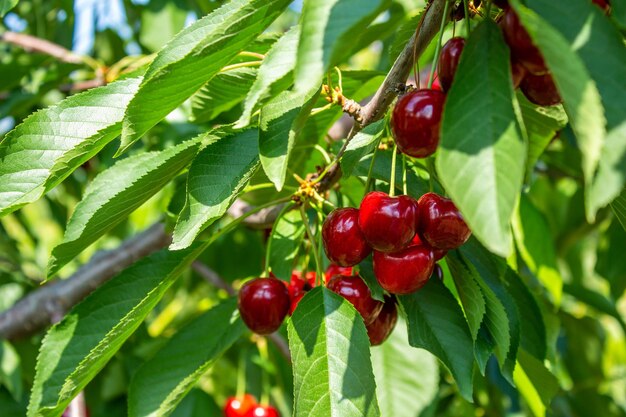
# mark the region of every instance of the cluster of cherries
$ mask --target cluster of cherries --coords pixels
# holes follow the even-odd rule
[[[330,213],[323,224],[322,235],[325,251],[329,260],[341,266],[348,267],[358,264],[373,252],[373,267],[376,278],[381,287],[390,294],[383,303],[372,298],[368,287],[360,277],[355,275],[348,277],[335,276],[328,282],[327,287],[341,295],[353,304],[364,320],[373,345],[381,343],[388,337],[398,318],[394,295],[412,293],[422,288],[433,274],[441,276],[441,270],[436,264],[449,250],[454,249],[466,242],[471,233],[460,213],[452,201],[434,193],[425,194],[417,200],[405,195],[394,197],[379,191],[372,191],[365,196],[359,208],[339,208]]]
[[[225,417],[280,417],[279,412],[274,407],[267,405],[266,406],[258,404],[253,396],[249,394],[246,394],[241,397],[231,397],[227,399],[224,408],[224,413]]]
[[[414,90],[404,95],[397,101],[392,114],[392,132],[398,149],[405,154],[417,158],[424,158],[433,154],[439,145],[441,119],[447,93],[451,87],[466,40],[460,37],[453,37],[443,46],[438,63],[438,83],[429,88]],[[494,2],[504,10],[499,23],[506,42],[511,50],[511,70],[514,89],[520,88],[529,101],[540,106],[549,106],[561,103],[562,99],[540,51],[533,43],[530,36],[521,23],[516,13],[508,4],[508,0],[499,0]],[[607,13],[611,10],[608,0],[592,0]]]

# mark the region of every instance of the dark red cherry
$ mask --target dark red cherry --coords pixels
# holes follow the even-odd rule
[[[424,286],[430,277],[432,273],[434,265],[434,259],[432,251],[429,247],[415,245],[394,253],[386,253],[374,251],[373,258],[373,265],[374,273],[381,287],[390,293],[395,294],[408,294],[414,292]]]
[[[302,298],[304,297],[305,293],[306,292],[303,292],[291,298],[289,312],[290,317],[294,312]]]
[[[426,193],[418,200],[419,212],[419,223],[418,232],[423,240],[425,240],[431,247],[441,249],[449,250],[459,247],[469,239],[471,232],[459,211],[451,200],[434,193]]]
[[[465,39],[461,37],[452,37],[443,47],[439,58],[438,67],[438,74],[443,91],[449,91],[451,86],[457,69],[461,54],[465,45]]]
[[[559,104],[562,100],[552,77],[549,73],[542,75],[535,75],[528,73],[521,82],[521,89],[524,94],[531,102],[540,106],[547,106]]]
[[[439,143],[441,118],[445,100],[445,93],[432,89],[422,89],[407,93],[398,100],[393,110],[391,124],[393,136],[400,151],[408,155],[419,158],[424,158],[433,154],[436,150]]]
[[[273,407],[268,405],[268,406],[257,405],[248,411],[243,417],[280,417],[279,411]]]
[[[330,279],[336,275],[350,276],[353,275],[353,267],[344,267],[334,264],[330,264],[326,270],[324,275],[326,284]]]
[[[226,402],[224,408],[224,413],[225,417],[243,417],[250,409],[254,408],[256,404],[256,400],[253,396],[249,394],[245,394],[242,398],[233,397],[229,397]]]
[[[371,249],[367,242],[359,226],[359,210],[355,208],[340,208],[331,212],[324,221],[322,229],[322,235],[325,251],[329,260],[341,266],[346,267],[356,265],[364,259],[371,253]]]
[[[377,318],[370,324],[366,327],[371,346],[376,346],[382,344],[389,336],[392,332],[396,324],[398,315],[397,314],[397,309],[395,299],[395,297],[385,296],[385,301],[382,309]]]
[[[431,274],[431,279],[435,278],[441,281],[444,279],[443,270],[439,264],[435,264],[432,275]]]
[[[430,249],[431,249],[433,253],[434,261],[436,262],[443,258],[447,253],[449,251],[442,249],[434,248],[429,246],[428,243],[422,241],[419,235],[420,234],[416,234],[412,240],[410,244],[410,246],[426,246]]]
[[[361,315],[366,325],[374,321],[383,307],[383,303],[372,298],[369,288],[360,276],[345,276],[337,275],[330,279],[327,285],[327,288],[343,297],[352,304]]]
[[[290,306],[290,299],[288,289],[282,281],[274,278],[256,278],[243,285],[239,292],[239,310],[242,318],[245,323],[253,332],[263,335],[272,333],[278,330],[289,310]]]
[[[610,2],[607,0],[592,0],[594,4],[595,4],[605,11],[604,12],[608,14],[610,10]]]
[[[409,196],[392,197],[383,192],[374,191],[367,194],[362,201],[359,210],[359,226],[370,246],[378,251],[391,252],[404,248],[411,240],[416,233],[417,209],[417,202]]]
[[[517,15],[513,9],[509,7],[505,11],[502,19],[500,23],[505,39],[511,50],[512,55],[515,60],[525,66],[528,71],[537,74],[542,74],[548,71],[544,61],[543,57],[537,48],[533,43],[528,33],[521,23]]]
[[[514,89],[517,89],[520,85],[522,81],[527,73],[528,72],[524,66],[516,61],[511,62],[511,72]]]

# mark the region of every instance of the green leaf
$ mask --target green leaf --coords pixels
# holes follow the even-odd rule
[[[409,344],[414,347],[426,349],[438,357],[449,370],[458,384],[460,394],[468,401],[472,401],[472,380],[474,359],[472,338],[462,311],[456,300],[447,288],[437,280],[431,280],[425,287],[413,294],[399,297],[400,302],[406,314],[408,324]]]
[[[351,176],[355,167],[362,158],[373,151],[376,145],[385,132],[385,128],[387,121],[383,119],[372,124],[366,127],[356,135],[352,139],[348,145],[344,154],[341,160],[341,168],[344,176]]]
[[[277,41],[267,54],[258,70],[257,77],[249,91],[246,98],[243,112],[239,120],[236,124],[236,128],[242,128],[247,126],[250,122],[253,113],[260,103],[271,97],[272,93],[276,95],[290,85],[293,81],[292,73],[295,67],[296,61],[298,43],[300,34],[300,25],[295,25]]]
[[[626,180],[626,107],[623,100],[626,95],[626,48],[623,42],[623,36],[598,7],[585,0],[573,0],[565,4],[548,0],[533,0],[526,3],[528,7],[534,10],[551,25],[560,32],[583,62],[600,95],[605,111],[607,135],[600,159],[599,172],[587,197],[588,213],[594,216],[598,209],[605,206],[620,193]],[[612,5],[612,16],[621,9],[626,10],[624,1],[619,1]]]
[[[510,71],[509,54],[499,29],[495,24],[484,20],[472,33],[462,54],[454,83],[447,97],[442,121],[441,142],[436,162],[437,171],[444,186],[460,210],[475,236],[491,251],[503,256],[510,254],[512,249],[510,227],[510,220],[522,186],[525,166],[526,148],[518,122],[515,98],[513,92]]]
[[[439,384],[439,375],[438,364],[434,356],[424,350],[412,348],[407,342],[408,336],[404,320],[400,319],[388,340],[379,346],[371,348],[372,361],[376,383],[376,390],[382,417],[416,417],[435,399]]]
[[[526,195],[522,195],[519,206],[513,221],[513,231],[518,249],[522,258],[529,269],[543,285],[551,296],[551,300],[556,306],[560,305],[562,292],[563,280],[559,272],[554,244],[547,220],[539,210]]]
[[[243,335],[246,328],[238,315],[236,297],[223,302],[200,316],[173,336],[164,347],[138,369],[129,387],[129,417],[157,416],[169,416],[199,379],[232,344]]]
[[[474,342],[476,342],[480,328],[486,313],[486,303],[480,287],[477,281],[480,278],[474,268],[469,264],[455,251],[448,252],[446,261],[454,281],[469,327]]]
[[[420,24],[423,15],[423,11],[417,11],[411,15],[398,27],[393,40],[388,50],[389,52],[389,61],[394,62],[400,54],[411,38]]]
[[[18,353],[12,345],[8,341],[2,340],[0,343],[0,384],[4,385],[16,401],[20,401],[22,397],[22,374],[21,359]]]
[[[244,67],[235,69],[228,71],[219,73],[214,77],[191,98],[192,114],[192,121],[197,122],[206,122],[214,119],[223,112],[230,110],[242,102],[255,79],[257,73],[257,69]]]
[[[0,17],[4,16],[7,12],[17,5],[18,1],[19,0],[0,0]]]
[[[43,341],[37,362],[36,371],[27,417],[59,417],[72,399],[92,380],[137,328],[178,276],[192,261],[198,254],[198,248],[175,252],[163,250],[139,261],[99,288],[82,302],[76,306],[57,324],[50,329]]]
[[[179,0],[174,1],[168,0],[153,0],[146,4],[147,7],[141,12],[141,23],[139,26],[139,39],[142,45],[152,51],[156,51],[160,49],[182,29],[183,29],[188,12],[183,2]]]
[[[48,277],[55,275],[60,269],[91,244],[122,221],[131,213],[154,195],[192,161],[198,150],[202,136],[159,152],[150,152],[138,154],[120,161],[97,176],[87,188],[84,197],[78,204],[68,224],[62,243],[54,248],[48,266]]]
[[[313,106],[318,92],[314,89],[305,94],[293,91],[285,91],[274,98],[261,109],[259,135],[259,147],[261,163],[266,174],[273,183],[278,191],[282,190],[285,182],[290,155],[297,137],[301,132]]]
[[[371,255],[366,258],[366,259],[359,263],[359,274],[364,281],[367,285],[370,290],[372,297],[373,298],[382,302],[386,301],[384,298],[385,292],[378,282],[373,269],[373,260]]]
[[[291,210],[289,206],[286,212],[277,221],[273,227],[269,242],[269,248],[270,254],[269,263],[271,270],[277,278],[290,282],[295,260],[298,254],[300,246],[303,240],[305,230],[301,215],[298,210]]]
[[[606,122],[605,113],[597,86],[590,74],[579,54],[582,43],[577,30],[573,38],[567,39],[563,34],[563,28],[554,28],[555,19],[545,21],[551,17],[545,13],[561,13],[563,17],[570,15],[570,11],[584,12],[574,20],[574,14],[567,18],[566,24],[570,25],[577,21],[581,23],[579,30],[590,23],[585,21],[593,10],[591,2],[581,9],[584,0],[575,0],[554,9],[550,5],[546,9],[547,0],[533,0],[528,3],[536,10],[541,10],[541,17],[527,8],[515,5],[521,21],[535,43],[540,49],[551,72],[556,85],[563,100],[563,104],[569,118],[570,124],[576,136],[583,160],[582,166],[587,187],[590,186],[598,166],[606,132],[605,126]],[[596,216],[587,200],[587,216],[590,221]],[[587,27],[585,33],[592,28]]]
[[[182,212],[179,217],[173,233],[173,242],[169,248],[173,249],[181,249],[190,246],[198,234],[223,215],[248,182],[258,167],[258,151],[257,142],[258,134],[256,128],[234,133],[229,129],[215,131],[208,135],[208,144],[195,158],[189,170],[187,188],[187,199]]]
[[[626,231],[626,189],[612,202],[611,207],[617,218]]]
[[[557,133],[566,126],[568,119],[562,105],[543,107],[532,104],[521,92],[516,95],[520,105],[522,116],[529,140],[527,161],[526,165],[527,179],[529,179],[540,156],[553,139]]]
[[[557,378],[538,360],[521,349],[519,356],[519,362],[515,369],[514,376],[515,384],[518,390],[522,395],[535,417],[546,417],[546,409],[550,407],[552,398],[557,394],[560,388]]]
[[[350,53],[352,48],[367,26],[383,9],[386,0],[330,0],[326,1],[310,0],[305,0],[302,11],[301,22],[302,26],[295,72],[295,90],[301,93],[305,93],[318,88],[327,71],[344,60]]]
[[[194,93],[270,25],[272,21],[288,6],[291,0],[232,0],[182,31],[163,48],[151,64],[137,93],[128,106],[123,122],[122,143],[118,153],[122,152]]]
[[[136,92],[141,79],[131,78],[71,96],[55,105],[34,113],[12,131],[6,135],[0,146],[0,216],[11,212],[24,205],[35,201],[66,178],[77,168],[97,153],[120,133],[121,123],[126,106]]]
[[[300,303],[288,324],[289,344],[292,355],[294,378],[294,417],[324,416],[329,417],[345,417],[380,416],[376,395],[376,388],[370,358],[369,341],[363,321],[352,305],[340,296],[323,287],[318,287],[307,293]]]
[[[595,309],[599,312],[610,316],[616,319],[622,328],[626,331],[626,323],[612,300],[597,292],[579,285],[569,284],[564,284],[564,292],[574,297],[580,301]]]

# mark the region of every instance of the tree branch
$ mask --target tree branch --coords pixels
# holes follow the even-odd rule
[[[0,40],[20,47],[28,51],[36,52],[46,54],[66,63],[77,64],[82,64],[86,62],[83,57],[78,55],[58,44],[39,38],[30,35],[17,33],[8,31],[0,35]]]
[[[94,290],[137,260],[168,245],[171,237],[166,234],[162,224],[155,224],[145,231],[126,241],[114,250],[98,253],[86,264],[67,279],[54,281],[30,293],[8,310],[0,314],[0,339],[14,339],[30,335],[61,319],[68,310]]]

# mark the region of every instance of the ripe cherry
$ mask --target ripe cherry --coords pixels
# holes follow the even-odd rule
[[[610,10],[610,2],[607,0],[592,0],[594,4],[595,4],[605,11],[604,12],[608,14]]]
[[[367,194],[362,201],[359,210],[359,226],[370,246],[378,251],[389,252],[400,250],[410,242],[416,232],[417,210],[417,202],[409,196],[392,197],[383,192],[374,191]]]
[[[552,77],[549,73],[542,75],[535,75],[528,73],[521,82],[521,89],[524,94],[531,102],[540,106],[549,106],[558,104],[562,102],[562,100]]]
[[[393,111],[391,124],[393,136],[400,151],[408,155],[419,158],[424,158],[433,154],[436,150],[439,143],[441,119],[446,95],[443,92],[431,89],[422,89],[407,93],[398,100]]]
[[[381,287],[390,293],[395,294],[408,294],[414,292],[424,286],[430,277],[432,273],[434,265],[434,257],[431,249],[425,246],[414,245],[395,253],[386,253],[374,251],[373,258],[373,265],[374,273]]]
[[[365,239],[365,237],[359,226],[359,210],[355,208],[340,208],[331,212],[324,221],[322,228],[322,235],[325,251],[329,260],[341,266],[346,267],[356,265],[364,259],[371,253],[371,249]]]
[[[397,320],[397,310],[395,298],[391,296],[385,296],[385,301],[382,309],[377,318],[371,324],[366,327],[371,345],[376,346],[382,344],[389,336],[395,327]]]
[[[461,54],[465,45],[465,39],[461,37],[452,37],[443,47],[439,58],[438,67],[438,72],[440,81],[443,91],[449,91],[451,86],[457,69]]]
[[[352,304],[361,315],[366,325],[372,323],[376,318],[383,307],[383,303],[372,298],[370,290],[361,277],[357,276],[352,276],[348,277],[337,275],[330,279],[327,285],[328,289],[343,297]]]
[[[268,406],[257,405],[248,411],[243,417],[280,417],[279,411],[273,407],[268,405]]]
[[[459,211],[451,200],[443,197],[434,193],[426,193],[418,200],[419,212],[419,223],[418,231],[422,239],[434,248],[449,250],[459,247],[469,239],[471,232]]]
[[[326,270],[324,275],[326,284],[330,279],[336,275],[350,276],[353,275],[353,267],[344,267],[334,264],[330,264]]]
[[[433,253],[434,261],[436,262],[443,258],[447,253],[448,252],[447,250],[430,247],[427,242],[423,242],[419,235],[420,234],[416,234],[412,240],[410,244],[410,246],[421,246],[419,245],[427,246]]]
[[[535,74],[542,74],[548,71],[544,61],[543,57],[537,48],[533,43],[528,33],[521,23],[518,16],[513,9],[509,7],[505,11],[502,19],[500,23],[505,39],[511,50],[512,55],[514,59],[524,65],[526,69]]]
[[[305,275],[306,278],[302,278],[302,273],[299,271],[293,271],[292,273],[291,280],[287,288],[289,293],[290,300],[290,304],[289,315],[292,315],[296,308],[299,302],[303,297],[306,292],[312,289],[315,284],[315,272],[307,272]]]
[[[282,281],[275,278],[256,278],[243,285],[239,292],[239,310],[242,318],[245,323],[253,332],[263,335],[272,333],[278,330],[289,310],[290,306],[290,299],[288,289]]]
[[[233,397],[229,397],[226,402],[224,408],[224,413],[225,417],[243,417],[250,409],[254,408],[256,404],[256,400],[253,396],[249,394],[245,394],[242,398]]]
[[[511,61],[511,72],[514,89],[517,89],[528,72],[524,66],[516,61]]]

